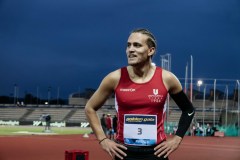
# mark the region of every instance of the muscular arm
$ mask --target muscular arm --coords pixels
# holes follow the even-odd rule
[[[172,94],[171,96],[176,103],[182,111],[182,113],[179,121],[178,128],[176,132],[176,135],[183,138],[191,123],[195,113],[194,108],[192,104],[189,100],[185,93],[182,91],[180,91],[180,92],[176,94]]]
[[[103,130],[98,116],[97,115],[97,110],[102,107],[102,106],[109,97],[113,92],[117,85],[120,78],[120,70],[118,70],[111,73],[104,78],[101,83],[98,89],[97,90],[89,100],[86,105],[85,108],[85,113],[93,131],[99,141],[99,143],[106,152],[113,158],[116,156],[120,158],[127,155],[119,148],[125,149],[127,148],[110,140],[106,138],[106,136]]]
[[[173,138],[169,139],[165,142],[162,143],[156,147],[155,146],[156,153],[155,151],[155,155],[159,156],[159,157],[164,155],[164,157],[166,157],[170,155],[173,151],[177,149],[181,142],[183,137],[189,126],[192,120],[194,113],[194,109],[191,103],[185,94],[182,90],[182,87],[177,77],[170,72],[163,70],[163,81],[169,93],[173,99],[182,111],[182,113],[179,122],[178,128],[176,134]]]
[[[186,132],[190,125],[194,115],[194,108],[192,104],[184,92],[183,93],[182,87],[179,81],[172,73],[165,71],[165,84],[169,90],[170,95],[175,102],[181,110],[182,112],[179,122],[178,128],[176,134],[178,136],[182,138],[183,138]]]
[[[90,124],[98,140],[101,140],[106,137],[103,130],[98,116],[97,115],[97,110],[102,107],[102,106],[109,97],[113,92],[118,82],[118,70],[107,75],[102,81],[99,87],[87,103],[85,107],[85,113]]]

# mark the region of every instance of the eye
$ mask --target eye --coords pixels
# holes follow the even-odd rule
[[[134,47],[137,47],[138,48],[142,46],[140,43],[133,43]]]

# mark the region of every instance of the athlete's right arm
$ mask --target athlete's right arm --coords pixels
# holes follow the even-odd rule
[[[97,110],[102,107],[102,106],[109,97],[114,91],[114,90],[118,84],[120,77],[120,70],[117,70],[107,75],[102,81],[100,85],[96,91],[91,98],[90,98],[85,107],[85,113],[88,120],[94,133],[101,144],[102,148],[113,158],[116,154],[120,159],[125,154],[122,150],[118,149],[121,148],[125,149],[125,147],[121,145],[109,140],[110,139],[106,139],[105,140],[106,136],[103,130],[98,116],[97,115]]]
[[[96,91],[92,96],[87,103],[85,107],[85,113],[90,124],[96,136],[99,141],[106,137],[102,129],[101,122],[100,124],[99,118],[97,115],[97,110],[102,107],[102,106],[109,97],[113,92],[115,88],[115,86],[118,82],[118,79],[116,78],[117,74],[116,71],[109,74],[104,78]]]

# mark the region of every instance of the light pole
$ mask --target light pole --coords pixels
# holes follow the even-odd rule
[[[225,111],[226,109],[225,116],[225,127],[227,127],[228,117],[228,113],[227,115],[228,111],[228,86],[226,86],[226,102]]]
[[[192,103],[193,101],[193,57],[191,54],[191,64],[190,77],[190,99]]]
[[[213,125],[215,128],[215,116],[216,102],[216,79],[214,79],[214,99],[213,106],[214,110],[213,111]]]
[[[206,90],[206,84],[204,88],[203,99],[203,109],[202,114],[203,118],[202,116],[202,121],[203,125],[202,125],[204,128],[205,118],[205,108],[206,102],[205,104]]]
[[[240,116],[239,118],[240,112],[240,101],[239,103],[240,99],[240,85],[239,80],[237,80],[238,88],[238,113],[237,111],[238,115],[238,136],[240,136]]]
[[[160,55],[161,59],[161,64],[162,68],[167,69],[165,70],[171,71],[171,54],[168,53],[164,55]],[[168,126],[169,126],[168,122],[169,116],[169,108],[170,100],[169,95],[167,95],[167,99],[166,103],[167,109],[166,119],[167,133],[169,133]]]
[[[202,115],[202,125],[204,128],[204,118],[205,114],[204,116],[205,101],[205,91],[206,87],[205,85],[204,92],[204,96],[203,94],[204,98],[203,96],[203,102]],[[202,84],[203,86],[203,81],[202,80],[198,80],[197,82],[198,90],[200,93],[200,88]]]
[[[38,103],[39,97],[39,89],[38,85],[36,90],[37,92],[37,96],[36,94],[37,98],[36,100],[38,101],[36,102],[38,106],[39,101]]]
[[[17,92],[17,84],[14,84],[14,105],[16,105]]]
[[[51,87],[48,87],[48,106],[50,103],[51,91]]]
[[[59,104],[59,100],[60,92],[60,87],[58,87],[57,92],[57,106]]]

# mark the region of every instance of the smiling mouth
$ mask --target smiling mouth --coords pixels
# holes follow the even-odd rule
[[[132,54],[128,55],[128,59],[129,57],[130,59],[133,58],[138,57],[135,55]]]
[[[128,59],[129,63],[131,61],[135,61],[136,59],[136,57],[128,57]]]

